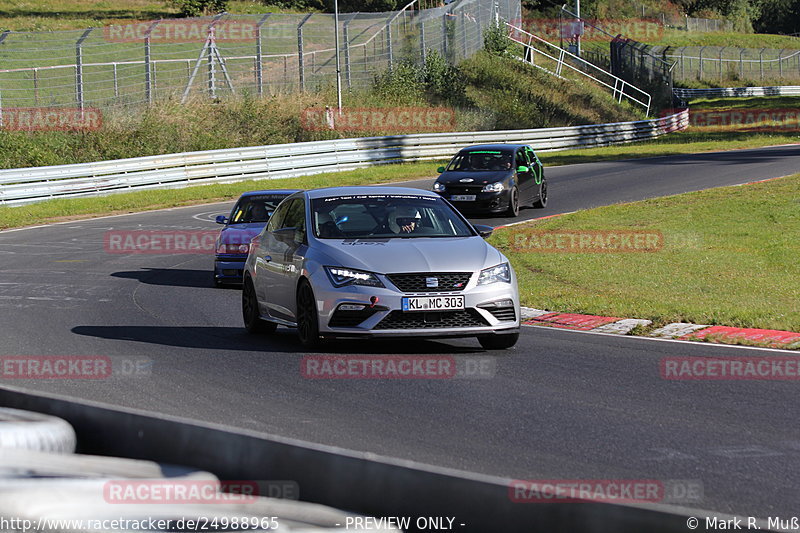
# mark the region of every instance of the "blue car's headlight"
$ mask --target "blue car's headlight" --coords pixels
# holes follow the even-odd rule
[[[511,271],[508,263],[503,263],[493,267],[485,269],[481,271],[478,280],[478,285],[483,285],[500,282],[510,283],[511,279]]]
[[[497,182],[493,183],[485,184],[481,191],[484,192],[500,192],[504,190],[504,184],[501,182]]]
[[[348,285],[359,285],[375,287],[385,287],[375,273],[342,267],[325,266],[325,270],[332,284],[336,287],[342,287]]]
[[[446,187],[445,185],[437,181],[438,182],[434,182],[432,189],[435,192],[441,192],[445,191]]]

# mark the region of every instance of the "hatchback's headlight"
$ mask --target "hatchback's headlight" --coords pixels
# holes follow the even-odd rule
[[[445,185],[437,181],[438,182],[434,182],[432,189],[435,192],[444,192],[446,188]]]
[[[222,243],[224,244],[219,244],[216,250],[217,254],[248,254],[250,248],[250,244],[230,244]]]
[[[504,184],[501,182],[494,182],[496,183],[491,183],[487,184],[482,188],[482,192],[500,192],[504,190]]]
[[[493,267],[485,269],[481,271],[478,280],[478,285],[483,285],[500,282],[510,283],[511,279],[511,271],[508,263],[504,263]]]
[[[376,274],[370,272],[340,267],[325,266],[325,269],[332,283],[336,287],[341,287],[349,285],[359,285],[375,287],[384,287],[383,283],[379,279]]]

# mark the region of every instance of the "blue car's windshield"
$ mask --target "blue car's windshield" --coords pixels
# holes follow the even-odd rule
[[[476,150],[468,151],[464,150],[456,155],[447,167],[446,171],[500,171],[512,169],[513,159],[513,152],[500,150]]]
[[[258,196],[248,196],[241,198],[234,208],[231,215],[229,224],[252,223],[256,223],[267,222],[277,206],[287,195],[260,195]]]
[[[315,199],[311,201],[314,233],[317,238],[390,238],[443,237],[465,237],[475,235],[469,225],[458,216],[451,207],[440,198],[408,195],[375,194],[377,195],[350,195]]]

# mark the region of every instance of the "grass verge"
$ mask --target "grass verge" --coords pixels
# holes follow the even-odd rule
[[[658,326],[671,322],[681,322],[800,331],[800,266],[796,259],[800,254],[800,242],[796,239],[800,226],[800,179],[799,175],[745,186],[721,188],[593,209],[555,218],[498,230],[490,240],[510,258],[517,272],[523,305],[544,309],[601,315],[650,319]],[[604,253],[544,253],[520,237],[532,229],[561,234],[568,231],[628,231],[659,232],[663,237],[663,247],[652,252]]]

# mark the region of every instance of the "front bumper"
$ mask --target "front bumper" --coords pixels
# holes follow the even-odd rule
[[[221,255],[215,256],[214,271],[214,277],[218,282],[225,283],[242,283],[243,279],[243,272],[247,256]]]
[[[327,278],[313,280],[318,313],[320,334],[325,337],[468,337],[485,334],[515,333],[520,329],[520,310],[516,279],[512,277],[512,283],[495,283],[478,287],[472,279],[463,291],[441,292],[404,292],[384,281],[386,288],[356,286],[333,288]],[[402,298],[417,296],[451,296],[464,295],[465,309],[456,311],[402,311]],[[342,305],[363,305],[364,309],[360,311],[340,309]],[[500,301],[502,306],[489,306]],[[378,299],[371,305],[372,298]]]
[[[476,194],[476,200],[472,201],[453,201],[450,195],[458,195],[463,193],[446,191],[443,193],[439,193],[442,197],[446,199],[462,213],[500,213],[505,211],[509,208],[510,196],[510,191],[507,189],[499,192],[480,192]]]

